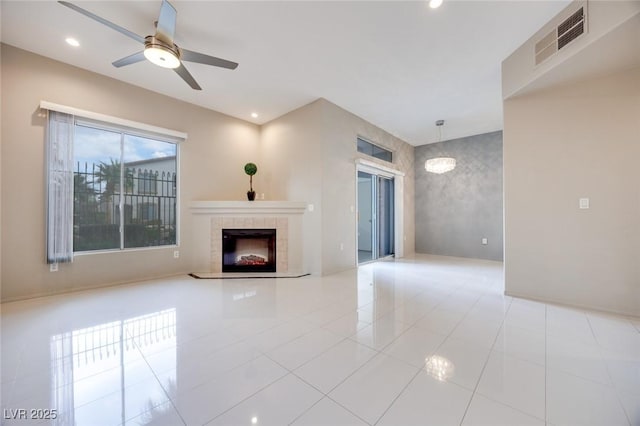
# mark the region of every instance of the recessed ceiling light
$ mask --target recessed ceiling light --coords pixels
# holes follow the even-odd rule
[[[258,114],[256,112],[252,112],[254,113],[251,113],[251,117],[254,118],[258,118]]]
[[[443,1],[444,0],[430,0],[429,2],[429,6],[434,9],[439,7],[442,5]]]
[[[70,37],[69,37],[65,39],[66,43],[74,47],[79,47],[80,44],[79,41],[74,38]]]

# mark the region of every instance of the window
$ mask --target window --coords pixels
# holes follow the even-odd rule
[[[171,245],[176,244],[177,156],[177,144],[172,141],[163,140],[157,136],[88,120],[76,119],[74,125],[74,176],[73,252],[80,252]]]
[[[386,149],[380,147],[376,145],[361,138],[357,138],[357,151],[372,157],[380,159],[388,162],[392,162],[392,152]]]

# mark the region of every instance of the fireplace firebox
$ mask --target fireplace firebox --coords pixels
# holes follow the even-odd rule
[[[222,260],[222,272],[276,272],[276,229],[222,229],[222,247],[223,251]]]

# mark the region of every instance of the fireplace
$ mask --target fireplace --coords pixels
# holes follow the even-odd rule
[[[276,272],[276,229],[222,229],[222,272]]]

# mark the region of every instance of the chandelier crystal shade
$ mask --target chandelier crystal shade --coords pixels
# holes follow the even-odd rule
[[[448,172],[452,170],[456,167],[456,161],[454,158],[446,157],[439,157],[437,158],[428,159],[425,163],[425,168],[427,172],[433,173],[440,174]]]

